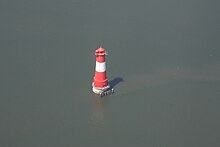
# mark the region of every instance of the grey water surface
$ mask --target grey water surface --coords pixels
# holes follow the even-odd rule
[[[215,0],[108,0],[9,0],[11,1],[1,0],[0,5],[0,147],[135,147],[220,147],[220,8],[220,2]],[[107,57],[107,74],[110,84],[115,88],[115,94],[102,98],[92,93],[91,88],[94,72],[95,61],[94,50],[101,45],[110,53]]]

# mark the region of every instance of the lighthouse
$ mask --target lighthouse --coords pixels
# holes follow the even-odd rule
[[[99,96],[104,96],[110,94],[114,92],[113,88],[111,88],[108,82],[108,79],[106,73],[106,62],[105,57],[107,54],[107,53],[105,49],[106,48],[100,47],[95,51],[96,60],[95,69],[95,74],[93,80],[92,87],[92,91],[96,94],[101,95]]]

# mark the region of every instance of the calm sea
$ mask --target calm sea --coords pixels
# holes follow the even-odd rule
[[[216,1],[196,0],[133,0],[40,0],[36,1],[32,0],[1,0],[0,5],[0,147],[135,147],[220,147],[220,141],[220,10],[220,2]],[[91,86],[94,74],[95,61],[94,50],[101,45],[110,53],[107,57],[107,75],[111,84],[115,90],[115,94],[102,98],[92,93]]]

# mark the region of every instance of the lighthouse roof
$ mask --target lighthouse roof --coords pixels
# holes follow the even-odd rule
[[[100,47],[95,51],[100,52],[105,52],[105,48],[101,47]]]
[[[105,48],[101,47],[100,46],[97,50],[96,48],[95,55],[107,55],[107,52],[106,54]]]

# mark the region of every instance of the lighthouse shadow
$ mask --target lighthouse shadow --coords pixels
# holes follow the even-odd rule
[[[118,83],[119,85],[119,83],[124,81],[123,78],[119,77],[114,78],[113,80],[109,81],[109,84],[111,88],[114,88]]]

